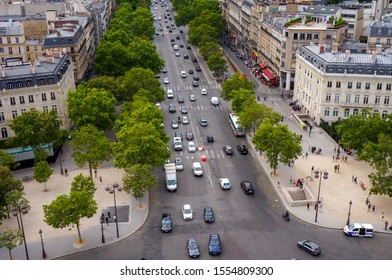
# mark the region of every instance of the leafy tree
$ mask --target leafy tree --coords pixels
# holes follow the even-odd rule
[[[119,85],[117,78],[109,76],[97,76],[99,77],[95,77],[92,79],[81,83],[82,86],[86,88],[95,88],[108,91],[109,92],[113,93],[113,94],[117,100],[120,100],[119,97],[120,92]]]
[[[37,182],[45,184],[44,185],[44,191],[47,191],[46,187],[46,183],[53,172],[52,168],[50,167],[47,161],[41,161],[37,163],[34,168],[34,173],[33,177]]]
[[[218,34],[217,29],[207,24],[202,24],[196,28],[192,29],[189,30],[189,36],[188,40],[190,44],[200,47],[204,45],[208,42],[218,42]]]
[[[73,150],[72,156],[76,162],[77,166],[81,168],[87,164],[88,166],[91,179],[93,178],[92,171],[93,168],[97,168],[101,163],[108,160],[112,157],[111,142],[105,135],[104,132],[100,131],[92,125],[86,125],[88,126],[81,127],[79,131],[75,131],[71,133],[72,137],[70,144]]]
[[[120,20],[124,22],[129,25],[133,20],[133,14],[134,8],[128,3],[122,3],[118,8],[115,13],[115,18],[116,20]],[[149,16],[151,17],[151,13]]]
[[[130,29],[134,35],[143,39],[148,40],[152,40],[155,32],[155,29],[149,18],[146,18],[142,16],[137,16],[139,17],[135,17],[133,21],[130,25]]]
[[[116,167],[125,168],[130,167],[136,164],[146,164],[152,166],[162,166],[172,153],[168,148],[168,136],[164,142],[161,138],[160,132],[156,130],[153,124],[148,123],[139,123],[132,126],[123,126],[117,134],[118,143],[115,143],[115,161],[114,163]]]
[[[87,88],[81,85],[79,85],[76,91],[69,91],[67,101],[69,115],[75,125],[79,128],[90,124],[101,130],[110,130],[113,126],[115,118],[115,108],[116,100],[111,92],[105,90],[93,88]]]
[[[194,10],[190,7],[183,7],[185,8],[181,9],[175,17],[176,24],[179,26],[184,26],[188,24],[191,20],[195,18],[196,15]]]
[[[298,135],[290,131],[287,125],[275,124],[274,126],[267,117],[260,125],[257,129],[253,139],[253,143],[255,144],[257,150],[264,152],[265,151],[271,168],[275,173],[278,167],[279,162],[286,164],[293,160],[298,158],[302,151],[301,144],[301,137]]]
[[[131,62],[130,58],[128,55],[128,45],[124,45],[118,41],[110,42],[112,41],[102,41],[97,48],[94,60],[94,68],[96,72],[100,75],[112,76],[116,77],[121,76],[130,68]]]
[[[137,37],[129,44],[127,52],[130,60],[130,68],[139,68],[150,69],[154,73],[160,73],[164,66],[164,60],[160,58],[159,54],[156,50],[156,46],[150,41]]]
[[[23,186],[21,180],[14,178],[12,171],[10,170],[8,166],[0,165],[0,222],[8,216],[8,210],[9,210],[8,206],[9,204],[6,199],[8,193],[12,191],[21,191],[23,190]]]
[[[206,60],[210,57],[209,56],[216,52],[219,52],[220,48],[220,47],[217,43],[213,42],[207,42],[206,44],[200,47],[200,52],[203,58]]]
[[[153,174],[150,166],[148,165],[137,164],[126,170],[126,174],[123,178],[124,190],[135,198],[139,200],[141,207],[141,200],[144,196],[145,192],[151,190],[157,182],[157,181]]]
[[[203,10],[201,14],[193,19],[189,24],[189,29],[193,29],[198,27],[203,24],[207,24],[208,25],[215,28],[218,33],[222,33],[225,29],[225,21],[224,17],[220,14],[207,10]]]
[[[57,197],[54,201],[47,205],[43,205],[44,215],[44,221],[49,225],[56,229],[68,227],[72,226],[76,226],[78,232],[79,242],[82,243],[83,241],[80,230],[80,220],[83,218],[90,218],[96,213],[98,208],[97,203],[93,198],[86,190],[77,191],[73,190],[75,191],[71,191],[69,195],[61,195]]]
[[[223,76],[224,73],[227,69],[227,65],[226,61],[219,52],[215,52],[208,57],[207,64],[211,71],[213,71],[216,76]]]
[[[282,116],[271,108],[263,104],[259,104],[253,100],[252,102],[246,103],[246,110],[242,110],[239,114],[239,118],[241,125],[244,129],[249,129],[253,128],[254,133],[257,127],[267,118],[270,120],[273,125],[278,124],[281,120]]]
[[[111,21],[110,29],[104,33],[101,43],[111,42],[112,43],[117,42],[121,44],[123,46],[127,46],[131,43],[134,38],[134,36],[129,30],[129,26],[125,25],[125,23],[121,21],[122,22],[118,22],[119,27],[112,27],[114,26],[112,22]],[[97,47],[100,48],[100,45]]]
[[[84,176],[81,172],[78,176],[77,174],[73,179],[73,181],[71,184],[71,192],[80,191],[85,191],[92,197],[94,197],[94,194],[96,190],[96,188],[92,178],[88,176]]]
[[[238,72],[237,71],[234,75],[229,78],[223,83],[222,88],[221,96],[224,100],[229,101],[233,98],[233,92],[241,89],[245,89],[249,90],[253,92],[254,90],[254,86],[252,82],[247,80],[247,78],[243,76]]]
[[[246,108],[248,103],[249,104],[255,101],[255,96],[253,91],[244,89],[239,89],[241,90],[233,91],[233,95],[231,107],[234,112],[238,114]]]
[[[23,243],[23,235],[22,230],[5,230],[0,237],[0,248],[7,248],[9,252],[9,259],[12,260],[12,251],[16,246],[24,244]]]
[[[0,149],[0,165],[7,166],[10,168],[14,168],[18,166],[19,164],[20,163],[15,163],[15,157],[8,153],[4,150]]]

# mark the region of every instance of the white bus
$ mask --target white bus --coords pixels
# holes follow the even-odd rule
[[[229,115],[229,122],[232,129],[236,137],[237,136],[245,136],[245,133],[242,127],[240,127],[238,117],[236,114],[232,113],[230,114]]]

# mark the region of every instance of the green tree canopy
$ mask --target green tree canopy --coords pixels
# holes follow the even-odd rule
[[[244,110],[247,106],[247,105],[253,103],[251,102],[255,102],[255,96],[253,90],[241,89],[240,90],[234,91],[233,92],[233,96],[231,105],[232,111],[233,111],[238,114]]]
[[[71,184],[71,192],[80,191],[85,191],[92,197],[94,197],[94,192],[95,194],[96,189],[95,185],[91,176],[84,176],[81,172],[78,176],[77,174],[73,179],[73,181]]]
[[[112,23],[109,25],[114,28],[110,28],[110,29],[104,33],[101,43],[104,42],[112,42],[110,43],[118,42],[123,46],[127,46],[131,43],[134,38],[134,35],[130,33],[129,28],[125,23],[121,21],[117,21],[119,26],[117,27],[113,27]],[[100,49],[100,44],[99,47]]]
[[[226,61],[219,52],[214,52],[216,53],[213,53],[208,57],[207,64],[210,69],[210,70],[214,72],[215,76],[223,76],[224,73],[227,69],[227,65]]]
[[[15,167],[19,165],[18,163],[15,163],[15,157],[8,153],[4,150],[0,149],[0,165],[6,166],[11,167],[9,168]]]
[[[207,42],[206,44],[200,47],[200,52],[203,58],[206,60],[208,59],[211,54],[212,56],[212,54],[220,51],[220,45],[214,42]]]
[[[275,125],[281,121],[282,116],[271,108],[263,104],[260,104],[252,100],[252,102],[246,103],[246,110],[242,110],[239,114],[239,118],[241,125],[244,129],[249,129],[253,128],[254,133],[258,127],[267,117],[271,122],[271,124]]]
[[[219,38],[218,35],[217,29],[207,24],[202,24],[196,28],[192,29],[189,30],[188,37],[189,35],[188,40],[190,44],[200,47],[208,43],[208,42],[217,43]]]
[[[96,72],[100,75],[112,76],[116,77],[121,76],[131,67],[132,63],[129,54],[128,56],[129,45],[124,45],[118,41],[110,42],[112,41],[102,41],[97,48],[94,60],[94,68]]]
[[[254,86],[253,82],[249,81],[246,77],[242,76],[238,71],[234,75],[229,78],[223,83],[222,88],[221,96],[224,100],[229,101],[233,98],[234,94],[232,93],[241,89],[246,89],[251,91],[254,92]]]
[[[34,168],[34,173],[33,178],[39,183],[43,183],[44,187],[44,191],[47,191],[46,187],[46,183],[52,174],[53,172],[52,168],[49,165],[47,161],[41,161],[37,163],[36,164]]]
[[[137,37],[130,43],[128,49],[128,53],[130,61],[130,68],[139,68],[150,69],[154,73],[160,73],[164,66],[164,60],[160,58],[160,56],[156,49],[155,45],[150,41]]]
[[[69,115],[75,125],[79,128],[90,124],[101,130],[109,130],[113,128],[115,117],[115,108],[116,100],[111,92],[102,89],[92,88],[87,88],[81,85],[79,85],[76,91],[69,91],[67,101]]]
[[[13,174],[9,167],[4,165],[0,165],[0,222],[7,217],[7,212],[9,203],[7,202],[6,198],[8,193],[12,191],[21,191],[23,190],[23,186],[21,180],[14,178]]]
[[[117,79],[117,78],[109,76],[97,76],[99,77],[95,77],[92,79],[81,83],[82,86],[86,88],[95,88],[108,91],[109,92],[113,93],[113,94],[117,100],[121,100],[119,98],[119,83]]]
[[[22,245],[23,243],[23,234],[22,230],[5,230],[0,237],[0,248],[7,248],[9,252],[9,259],[12,260],[12,249],[13,249],[18,245]]]

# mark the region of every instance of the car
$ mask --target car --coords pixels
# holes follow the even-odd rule
[[[188,54],[184,54],[184,59],[189,59],[189,58]]]
[[[181,158],[175,158],[175,162],[176,170],[179,171],[183,170],[184,168]]]
[[[183,148],[182,141],[181,137],[175,137],[173,138],[173,142],[174,150],[177,151],[181,151]]]
[[[181,33],[183,33],[183,30],[181,29],[178,31]]]
[[[177,129],[179,126],[178,122],[175,118],[173,121],[172,119],[171,126],[173,129]]]
[[[176,57],[180,57],[180,53],[178,52],[176,52],[175,55]]]
[[[192,165],[192,169],[195,176],[202,176],[203,174],[203,170],[201,165],[200,162],[193,162]]]
[[[203,88],[201,91],[202,96],[203,95],[207,95],[207,89]]]
[[[169,84],[169,79],[168,78],[164,78],[164,84]]]
[[[175,39],[173,38],[171,38],[171,42],[175,42]],[[169,26],[165,26],[168,28],[169,28]]]
[[[182,141],[183,139],[183,135],[181,131],[176,131],[175,133],[175,137],[179,137]]]
[[[219,101],[218,97],[211,97],[211,99],[210,100],[212,105],[214,106],[218,106],[219,105]]]
[[[208,123],[206,119],[200,118],[199,122],[200,126],[204,127],[208,126]]]
[[[188,114],[188,110],[186,106],[182,106],[181,109],[181,113],[184,114]]]
[[[187,130],[185,134],[186,134],[186,139],[189,140],[193,140],[194,137],[192,131],[188,130]]]
[[[219,181],[219,183],[222,189],[229,189],[231,188],[231,184],[228,178],[220,178]]]
[[[180,40],[180,36],[178,34],[176,37],[176,40]],[[171,26],[174,26],[174,23],[172,23]]]
[[[207,223],[213,223],[214,221],[214,213],[212,207],[205,207],[204,210],[204,221]]]
[[[173,227],[173,223],[172,218],[170,213],[164,213],[160,216],[162,217],[161,222],[161,232],[163,232],[167,233],[172,231]]]
[[[199,86],[197,81],[193,81],[192,84],[193,87],[198,87]]]
[[[182,78],[186,78],[187,76],[187,75],[185,71],[181,71],[180,75]]]
[[[223,151],[224,151],[226,155],[233,155],[234,151],[231,146],[227,145],[223,147]]]
[[[193,62],[197,62],[197,60],[194,56],[192,59]]]
[[[174,94],[172,89],[167,89],[166,94],[168,99],[173,99],[174,98]]]
[[[206,139],[207,137],[207,140],[208,143],[213,143],[214,141],[214,137],[211,135],[207,135]]]
[[[185,46],[182,44],[179,45],[181,49],[182,48]]]
[[[196,101],[196,99],[195,95],[191,94],[189,97],[190,101]]]
[[[189,124],[189,120],[188,116],[182,116],[182,122],[184,125]]]
[[[248,154],[248,148],[243,144],[239,144],[238,146],[237,144],[237,149],[240,153],[240,154],[244,155]]]
[[[194,72],[191,68],[188,72],[189,74],[193,74]]]
[[[177,51],[178,51],[178,45],[175,44],[173,47],[174,50]]]
[[[192,220],[193,218],[193,211],[190,204],[184,204],[182,207],[182,211],[184,221],[185,220]]]
[[[191,46],[189,45],[188,44],[186,48],[189,50],[191,50]]]
[[[201,79],[196,75],[194,75],[193,78],[194,81],[198,81]]]
[[[161,27],[160,26],[159,31],[163,31],[163,28]]]
[[[160,74],[156,74],[155,76],[156,78],[160,78]]]
[[[171,113],[175,113],[176,111],[176,106],[175,105],[171,103],[170,105],[169,103],[169,112]]]
[[[200,66],[198,66],[195,68],[197,72],[201,72],[201,70]]]
[[[163,68],[165,69],[162,69],[162,73],[167,73],[168,72],[167,68]]]
[[[157,30],[155,34],[156,35],[160,35],[160,34]]]
[[[187,239],[186,245],[188,252],[189,257],[194,258],[196,258],[200,256],[200,249],[198,244],[195,238],[192,237]]]
[[[187,146],[188,152],[192,153],[196,152],[196,146],[194,142],[192,141],[190,142],[188,142],[188,148]]]
[[[321,252],[321,250],[319,246],[315,243],[309,240],[303,240],[297,242],[297,246],[301,249],[305,251],[313,256],[316,256],[320,254]]]
[[[184,99],[183,96],[177,96],[177,99],[178,103],[184,103]]]
[[[254,192],[254,189],[251,183],[252,182],[246,181],[241,181],[240,185],[243,190],[245,194],[252,194],[253,196]]]
[[[220,255],[221,253],[221,242],[220,235],[217,233],[211,233],[209,237],[208,247],[209,249],[209,254],[212,255]]]
[[[171,27],[169,30],[169,33],[172,33],[173,31]]]

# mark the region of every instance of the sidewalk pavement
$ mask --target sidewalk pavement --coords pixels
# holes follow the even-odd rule
[[[372,223],[375,232],[392,234],[391,230],[385,231],[385,221],[392,225],[392,197],[377,195],[369,195],[370,183],[368,176],[372,171],[372,167],[353,156],[347,155],[341,148],[341,154],[348,157],[347,162],[333,160],[334,150],[338,145],[330,136],[319,127],[313,127],[311,133],[300,128],[299,123],[295,119],[285,118],[284,122],[292,132],[302,135],[302,148],[304,153],[308,153],[307,158],[300,156],[291,167],[279,165],[277,173],[269,177],[281,199],[288,211],[298,218],[306,222],[320,226],[341,230],[347,223],[349,211],[349,202],[352,200],[350,222]],[[254,82],[256,86],[256,95],[261,97],[258,103],[265,104],[284,116],[289,117],[293,109],[289,105],[291,99],[282,99],[280,90],[276,88],[269,88],[261,83],[251,72],[251,71],[226,45],[222,45],[228,61]],[[287,197],[287,189],[299,189],[290,183],[290,177],[294,180],[302,179],[316,202],[319,189],[320,179],[310,178],[312,169],[328,170],[328,179],[321,179],[320,196],[322,203],[319,208],[317,222],[314,221],[316,212],[313,205],[308,211],[306,203],[296,206]],[[257,156],[258,160],[266,172],[270,174],[271,169],[265,157],[254,149],[252,150]],[[322,149],[321,155],[312,152],[308,148],[314,146]],[[369,197],[371,206],[375,205],[375,211],[369,210],[365,200]],[[248,144],[255,148],[252,142],[253,132],[247,135]],[[339,172],[334,171],[335,164],[340,166]],[[366,190],[360,188],[360,182],[364,183]],[[352,180],[353,174],[357,179],[357,185]]]

